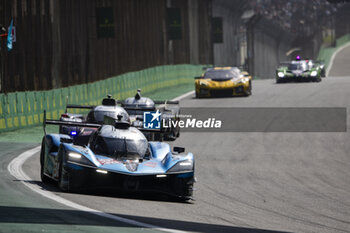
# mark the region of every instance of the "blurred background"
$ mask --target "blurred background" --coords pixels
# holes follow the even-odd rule
[[[321,49],[335,47],[337,39],[347,36],[350,31],[350,4],[343,1],[311,0],[275,1],[269,0],[115,0],[1,0],[0,5],[0,23],[2,27],[0,46],[0,92],[5,93],[20,91],[45,90],[92,82],[128,72],[157,66],[177,64],[225,65],[238,66],[248,71],[257,79],[274,78],[275,69],[279,62],[292,59],[297,55],[312,59],[318,59]],[[9,51],[7,47],[7,32],[13,19],[13,48]]]

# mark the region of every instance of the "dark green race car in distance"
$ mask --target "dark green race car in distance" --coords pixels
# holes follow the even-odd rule
[[[288,63],[282,63],[276,70],[276,83],[289,82],[295,82],[306,81],[319,82],[323,79],[321,79],[323,72],[322,74],[323,69],[321,65],[318,63],[316,63],[311,60],[295,60],[297,61],[292,61]]]

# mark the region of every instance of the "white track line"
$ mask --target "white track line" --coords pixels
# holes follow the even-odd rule
[[[193,94],[194,94],[195,91],[192,91],[188,92],[173,99],[171,100],[174,101],[178,101],[187,97]]]
[[[144,228],[149,228],[155,230],[166,232],[175,233],[184,233],[184,231],[177,230],[173,229],[163,228],[158,226],[145,223],[125,218],[110,214],[97,210],[87,207],[66,199],[57,195],[52,192],[42,189],[39,185],[29,182],[33,180],[23,171],[22,166],[25,162],[27,160],[35,154],[40,151],[40,146],[24,152],[10,162],[7,168],[11,175],[13,176],[23,184],[29,188],[33,191],[43,196],[59,203],[75,209],[93,214],[120,222]]]
[[[345,43],[343,46],[340,47],[332,54],[329,65],[329,68],[327,68],[326,75],[327,78],[329,75],[329,73],[333,65],[333,64],[335,57],[341,50],[350,45],[350,42]]]
[[[173,101],[180,101],[180,100],[185,98],[193,94],[194,94],[195,91],[190,91],[184,94],[179,96],[172,99],[170,100]],[[158,105],[158,108],[162,108],[166,106],[166,104],[162,104]]]

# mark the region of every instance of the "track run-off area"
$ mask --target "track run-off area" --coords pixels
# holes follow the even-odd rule
[[[157,231],[184,232],[350,232],[350,135],[348,126],[346,132],[293,133],[289,132],[273,133],[269,132],[253,133],[200,133],[182,132],[180,137],[172,145],[183,146],[196,156],[196,168],[195,201],[187,203],[177,202],[160,195],[129,195],[111,192],[62,193],[55,185],[44,185],[40,181],[39,153],[31,148],[38,147],[40,143],[0,142],[1,175],[0,186],[0,232],[152,232]],[[350,46],[345,46],[333,59],[329,75],[319,83],[296,83],[276,84],[274,80],[253,80],[253,95],[249,97],[195,99],[193,94],[184,97],[180,102],[182,107],[342,107],[347,108],[347,122],[349,122],[350,96],[350,72],[349,68]],[[223,120],[231,119],[228,114]]]

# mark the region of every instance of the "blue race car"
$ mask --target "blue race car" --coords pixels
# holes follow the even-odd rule
[[[160,192],[186,200],[192,199],[194,179],[194,157],[192,153],[185,153],[185,148],[175,146],[172,153],[169,144],[162,142],[149,142],[140,130],[131,126],[128,121],[124,121],[121,115],[116,119],[106,116],[103,124],[97,124],[78,122],[71,122],[55,120],[47,120],[44,112],[44,132],[46,124],[65,126],[99,128],[91,134],[87,143],[81,143],[80,136],[85,131],[81,131],[75,136],[63,134],[47,134],[43,137],[40,157],[41,169],[41,178],[43,182],[57,181],[60,189],[64,191],[77,191],[92,188],[114,188],[129,191],[143,191]]]

